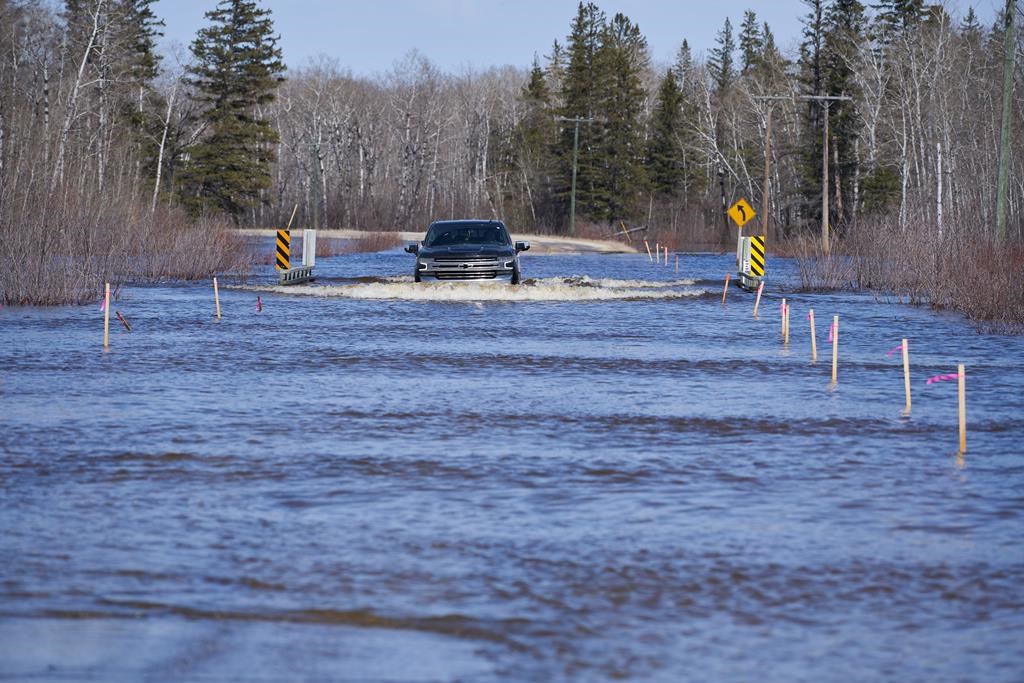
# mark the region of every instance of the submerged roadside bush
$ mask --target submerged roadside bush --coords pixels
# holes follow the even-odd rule
[[[949,230],[940,235],[934,226],[922,225],[900,228],[889,221],[859,225],[856,234],[839,243],[830,257],[823,257],[819,245],[806,244],[797,261],[803,289],[868,289],[891,294],[909,302],[958,311],[970,319],[1005,331],[1024,332],[1024,244],[1010,240],[1000,241],[990,236],[967,235],[962,231]]]
[[[383,251],[401,246],[403,242],[399,234],[392,232],[370,232],[357,238],[345,241],[336,247],[337,251],[333,254],[324,255],[335,255],[339,253],[354,253]],[[319,241],[317,255],[321,255]]]
[[[0,271],[0,301],[6,304],[53,305],[79,303],[95,299],[105,281],[116,287],[127,281],[153,281],[163,279],[200,279],[219,273],[247,275],[253,260],[243,239],[234,233],[229,222],[214,218],[194,220],[175,207],[158,206],[155,211],[130,196],[114,197],[97,194],[83,195],[59,190],[51,195],[0,199],[0,258],[5,265]]]

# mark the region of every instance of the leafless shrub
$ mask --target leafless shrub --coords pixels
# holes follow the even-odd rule
[[[317,240],[315,253],[317,257],[331,257],[346,253],[346,245],[348,240],[337,238],[318,238]]]
[[[791,239],[774,252],[795,256],[802,290],[862,289],[892,295],[909,303],[959,311],[972,320],[999,331],[1024,332],[1024,287],[1020,281],[1024,273],[1024,245],[1014,241],[1000,241],[989,235],[981,235],[955,226],[940,234],[935,225],[923,224],[908,225],[902,230],[894,219],[863,221],[852,235],[834,245],[830,256],[824,257],[818,239],[808,237]]]
[[[400,246],[402,242],[400,235],[394,232],[370,232],[357,238],[345,241],[339,253],[352,253],[373,252],[382,251]]]
[[[28,197],[0,202],[0,257],[6,265],[0,272],[0,300],[8,304],[54,305],[92,301],[107,281],[115,288],[128,281],[153,281],[167,278],[196,279],[219,273],[246,275],[253,260],[241,238],[231,231],[229,224],[212,218],[193,221],[179,209],[160,207],[154,212],[129,196],[111,197],[96,193],[78,194],[58,188],[53,194],[36,189]]]
[[[819,241],[808,238],[801,238],[788,240],[781,251],[795,254],[802,291],[854,289],[857,284],[855,260],[837,248],[838,253],[831,253],[826,257]]]

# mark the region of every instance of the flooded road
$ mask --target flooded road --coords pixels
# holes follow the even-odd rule
[[[523,256],[525,286],[413,285],[410,257],[398,251],[322,259],[312,285],[274,288],[269,268],[248,283],[222,287],[220,322],[207,283],[128,288],[114,305],[133,325],[130,335],[112,322],[111,348],[104,354],[99,306],[0,309],[0,557],[0,680],[495,681],[499,680],[810,681],[1020,681],[1024,670],[1024,459],[1023,338],[979,334],[957,315],[877,301],[868,295],[796,293],[793,265],[773,258],[759,319],[752,316],[753,297],[732,286],[723,308],[720,287],[733,257],[682,255],[680,275],[637,255]],[[929,376],[956,372],[957,362],[967,365],[968,453],[958,459],[956,382],[924,383]],[[909,337],[914,411],[905,418],[900,356],[885,353]],[[839,383],[832,388],[827,322],[840,315]],[[779,296],[793,301],[789,347],[780,338]],[[811,364],[806,314],[815,308],[819,361]]]

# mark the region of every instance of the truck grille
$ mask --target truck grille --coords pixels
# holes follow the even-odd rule
[[[439,256],[433,257],[433,261],[440,263],[479,263],[488,262],[496,264],[498,260],[494,256],[478,255],[465,255],[463,256]]]
[[[440,280],[473,280],[494,279],[497,275],[495,271],[491,270],[470,270],[435,271],[434,276]]]
[[[502,273],[507,274],[508,270],[506,263],[513,257],[476,254],[451,254],[431,257],[430,263],[424,273],[435,277],[440,280],[484,280],[495,279]]]

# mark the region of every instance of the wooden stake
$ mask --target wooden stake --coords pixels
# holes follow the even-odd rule
[[[790,306],[791,305],[787,304],[785,310],[785,327],[784,344],[788,345],[789,341],[790,325]]]
[[[293,208],[293,212],[292,212],[285,229],[290,231],[291,226],[297,211],[298,205],[297,202]]]
[[[653,258],[649,244],[647,240],[645,238],[644,243],[645,247],[647,251],[649,257],[649,261],[653,262]]]
[[[809,314],[809,320],[811,344],[812,362],[816,362],[817,357],[815,325],[814,320],[814,313],[813,309],[810,309]]]
[[[221,310],[220,306],[219,297],[218,282],[216,277],[214,277],[213,280],[214,293],[215,297],[216,317],[219,321],[221,318]]]
[[[677,253],[675,261],[675,271],[678,275],[679,269],[679,257]]]
[[[965,384],[965,366],[961,363],[958,367],[958,402],[959,424],[959,452],[961,455],[966,453],[966,407]]]
[[[904,412],[905,415],[909,415],[911,411],[911,387],[910,382],[909,359],[908,341],[905,337],[902,341],[902,354],[904,374],[905,394],[906,402]]]
[[[133,330],[128,322],[119,311],[115,311],[117,317],[127,331],[130,332]]]
[[[780,316],[781,322],[780,333],[783,339],[785,339],[786,333],[786,300],[787,299],[783,298],[781,303],[780,310]]]
[[[833,319],[833,329],[832,336],[833,340],[832,359],[832,383],[836,385],[837,381],[838,344],[839,330],[839,316],[835,315]]]
[[[667,267],[669,264],[669,249],[666,245],[665,250],[665,258],[664,265]]]
[[[103,344],[104,348],[108,348],[109,344],[109,321],[110,299],[110,287],[109,283],[105,283],[104,308],[104,331]]]
[[[656,241],[655,252],[655,263],[660,265],[661,251],[660,243]]]
[[[761,281],[758,288],[753,311],[753,316],[756,318],[758,314],[758,310],[759,304],[764,286],[764,282]]]
[[[724,305],[726,301],[726,296],[729,286],[731,274],[727,273],[725,277],[725,281],[722,298],[722,304]]]

